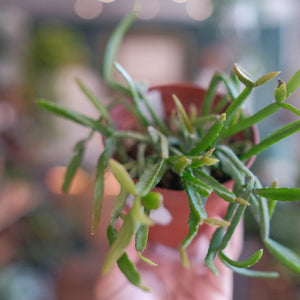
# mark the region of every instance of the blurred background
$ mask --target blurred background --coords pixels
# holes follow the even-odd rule
[[[68,195],[61,194],[60,189],[65,168],[71,156],[73,145],[88,134],[86,130],[69,122],[53,117],[37,108],[35,102],[40,96],[96,117],[95,112],[76,86],[75,77],[79,78],[104,102],[110,101],[110,97],[100,78],[101,61],[107,40],[117,22],[138,4],[140,8],[137,21],[123,43],[118,56],[119,62],[126,68],[133,78],[145,81],[151,85],[183,81],[189,81],[203,86],[207,85],[215,71],[230,72],[234,62],[238,62],[246,69],[258,77],[266,72],[281,70],[281,79],[287,81],[300,67],[300,2],[296,0],[135,0],[0,0],[0,300],[58,300],[94,299],[93,289],[98,277],[102,259],[107,246],[103,239],[105,229],[100,228],[96,238],[89,235],[94,167],[101,149],[101,141],[98,136],[89,142],[86,157]],[[281,279],[270,281],[236,277],[234,299],[300,299],[300,278],[279,265],[265,252],[265,257],[258,268],[274,268],[282,273]],[[281,185],[299,186],[299,143],[296,137],[284,141],[264,153],[254,166],[265,184],[269,184],[276,178]],[[276,213],[272,221],[272,237],[300,252],[300,208],[298,204],[289,204]],[[248,215],[245,220],[245,229],[248,234],[245,243],[245,257],[261,246],[255,222]],[[275,80],[254,93],[254,104],[249,108],[253,111],[272,101]],[[259,124],[261,136],[293,119],[292,115],[280,112],[274,118]],[[290,101],[299,107],[299,93],[295,92]],[[284,217],[284,229],[281,222]]]

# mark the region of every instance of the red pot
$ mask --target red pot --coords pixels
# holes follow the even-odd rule
[[[156,224],[150,227],[149,234],[149,240],[164,244],[176,248],[188,233],[189,204],[188,197],[185,191],[172,190],[161,188],[155,188],[155,190],[160,192],[164,198],[164,206],[168,209],[172,216],[172,221],[167,225],[162,225]],[[199,109],[201,106],[199,105],[204,97],[206,91],[198,86],[184,83],[185,84],[173,84],[153,87],[149,90],[160,90],[163,101],[166,114],[168,116],[175,107],[174,101],[171,95],[175,94],[179,98],[183,105],[187,111],[191,104],[197,104]],[[126,130],[135,128],[136,122],[132,115],[121,106],[114,108],[111,117],[115,120],[117,128]],[[228,204],[227,202],[220,198],[213,192],[208,198],[206,204],[206,209],[208,217],[221,216],[222,218],[225,214]],[[254,143],[257,143],[259,139],[256,127],[252,127],[252,138]],[[203,234],[208,230],[208,226],[203,224],[198,234]],[[228,181],[223,184],[229,189],[232,189],[233,185],[233,181]],[[250,167],[254,161],[254,157],[248,161],[247,166]],[[217,102],[221,97],[217,96],[214,102]],[[242,135],[237,135],[241,138],[242,138]]]

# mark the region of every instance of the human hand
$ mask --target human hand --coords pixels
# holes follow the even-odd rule
[[[190,268],[185,268],[182,264],[178,249],[154,243],[149,240],[147,249],[142,254],[158,264],[156,267],[150,266],[139,260],[133,244],[128,248],[127,252],[131,258],[137,265],[146,286],[150,287],[151,291],[146,292],[129,283],[116,265],[107,276],[101,277],[96,286],[96,300],[157,300],[187,300],[191,299],[212,300],[228,300],[232,299],[233,284],[233,276],[232,271],[225,266],[217,257],[215,260],[215,264],[220,273],[219,276],[214,275],[204,264],[204,260],[208,247],[210,238],[216,228],[208,227],[204,234],[199,235],[195,241],[188,247],[187,251],[190,262]],[[225,251],[231,259],[237,259],[240,255],[242,243],[242,226],[239,225]]]

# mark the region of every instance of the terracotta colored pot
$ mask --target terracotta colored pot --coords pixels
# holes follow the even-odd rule
[[[187,234],[188,232],[189,204],[188,197],[185,191],[172,190],[161,188],[154,188],[164,196],[164,206],[168,209],[172,216],[172,221],[167,225],[162,225],[156,224],[150,227],[149,234],[149,240],[164,244],[173,247],[177,247]],[[175,94],[179,98],[183,105],[187,111],[191,104],[196,104],[199,108],[206,91],[198,86],[183,83],[185,84],[175,84],[152,87],[150,90],[159,90],[163,100],[166,116],[168,116],[175,107],[174,101],[171,95]],[[213,192],[208,198],[206,204],[206,209],[208,217],[219,216],[224,217],[228,204],[227,202],[220,198]],[[112,111],[112,117],[116,122],[117,129],[132,129],[136,127],[136,122],[132,115],[126,111],[120,105]],[[252,127],[252,139],[254,143],[257,143],[259,139],[256,127]],[[208,230],[208,226],[203,224],[198,234],[203,234]],[[233,181],[229,181],[224,183],[225,188],[232,189],[233,185]],[[249,167],[253,164],[255,158],[253,156],[246,165]],[[214,102],[218,102],[221,97],[217,96]],[[238,134],[238,138],[243,138],[241,134]]]

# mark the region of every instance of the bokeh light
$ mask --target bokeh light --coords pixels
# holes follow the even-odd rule
[[[186,7],[187,12],[191,18],[197,21],[202,21],[207,19],[212,15],[213,11],[213,5],[211,1],[212,0],[200,0],[202,1],[195,0],[191,0],[187,2]]]
[[[96,0],[77,0],[74,5],[74,9],[77,15],[84,19],[90,20],[91,19],[95,18],[99,15],[100,15],[103,9],[103,5],[100,1]]]
[[[47,188],[53,193],[58,194],[62,194],[62,186],[64,181],[64,177],[66,172],[66,167],[62,166],[57,166],[49,169],[46,174],[45,179],[45,183]],[[82,169],[78,169],[70,187],[70,189],[68,193],[70,195],[78,195],[83,193],[89,189],[91,182],[90,176],[83,170]]]

